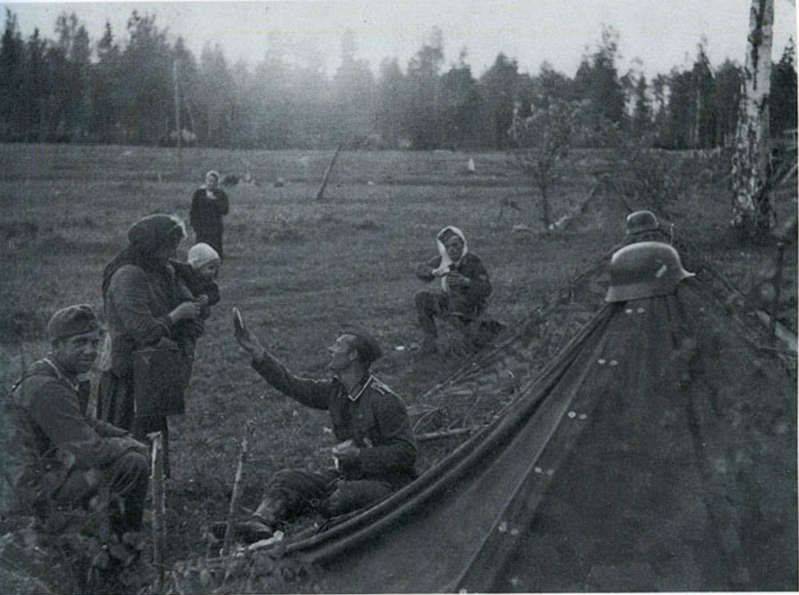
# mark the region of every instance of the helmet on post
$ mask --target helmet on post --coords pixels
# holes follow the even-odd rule
[[[649,231],[655,231],[660,229],[660,224],[655,214],[648,210],[640,210],[627,215],[625,223],[625,232],[627,236],[630,236]]]
[[[632,244],[620,249],[613,254],[610,265],[610,286],[604,299],[608,302],[619,302],[672,294],[681,280],[695,276],[683,268],[679,254],[671,245],[661,242],[648,241]]]

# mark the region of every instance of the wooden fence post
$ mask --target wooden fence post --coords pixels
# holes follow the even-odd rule
[[[324,174],[322,182],[316,196],[316,200],[320,201],[324,200],[324,194],[328,181],[330,175],[334,166],[338,156],[343,147],[343,143],[339,144]]]
[[[245,427],[243,436],[235,474],[233,489],[229,506],[228,515],[222,550],[222,557],[227,556],[232,538],[234,520],[241,490],[241,483],[243,475],[243,470],[248,454],[248,439],[252,429],[252,423],[248,422]]]
[[[164,471],[163,437],[161,432],[156,432],[148,435],[151,440],[151,472],[152,494],[152,507],[153,511],[152,522],[153,554],[153,562],[157,569],[157,590],[159,594],[163,591],[165,574],[164,555],[166,542]]]

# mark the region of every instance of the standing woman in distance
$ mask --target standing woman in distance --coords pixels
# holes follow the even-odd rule
[[[190,212],[190,224],[195,234],[195,243],[206,243],[213,247],[223,260],[223,217],[229,213],[229,199],[225,192],[218,187],[219,179],[219,173],[213,170],[206,172],[205,185],[196,190],[193,195]]]
[[[110,338],[110,358],[100,377],[97,412],[97,417],[132,432],[136,439],[145,440],[149,432],[163,432],[165,453],[168,453],[168,430],[166,417],[153,415],[141,416],[136,414],[134,376],[134,354],[138,349],[162,344],[177,345],[185,355],[189,371],[195,341],[202,332],[202,325],[198,321],[201,305],[192,301],[192,295],[176,278],[170,259],[175,257],[177,248],[186,235],[184,224],[177,218],[163,213],[143,217],[128,230],[128,245],[105,267],[102,286],[105,316]]]

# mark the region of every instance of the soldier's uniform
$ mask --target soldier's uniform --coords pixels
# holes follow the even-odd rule
[[[112,496],[119,496],[124,502],[121,513],[112,518],[118,532],[140,529],[148,482],[148,460],[141,451],[143,445],[136,443],[126,431],[105,422],[89,418],[85,415],[87,388],[60,370],[52,360],[46,359],[34,363],[30,370],[14,387],[6,404],[6,416],[12,427],[8,437],[10,449],[6,451],[15,493],[12,509],[21,512],[26,508],[42,521],[46,521],[53,508],[84,506],[103,484],[109,488]]]
[[[414,479],[416,447],[406,408],[400,397],[387,386],[372,375],[367,375],[360,387],[350,394],[338,379],[320,380],[305,379],[292,375],[282,364],[267,353],[261,360],[253,361],[253,367],[271,385],[300,403],[311,408],[329,411],[335,436],[338,441],[352,440],[360,450],[357,456],[340,459],[338,466],[321,472],[302,470],[284,470],[277,473],[267,487],[266,495],[254,516],[271,522],[309,508],[331,515],[343,514],[373,503]]]

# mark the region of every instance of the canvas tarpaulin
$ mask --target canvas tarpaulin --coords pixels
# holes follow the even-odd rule
[[[797,589],[795,381],[780,359],[756,345],[697,280],[688,280],[673,295],[605,306],[496,420],[413,483],[372,508],[322,532],[287,544],[286,556],[323,569],[316,589],[339,592],[511,591]]]

